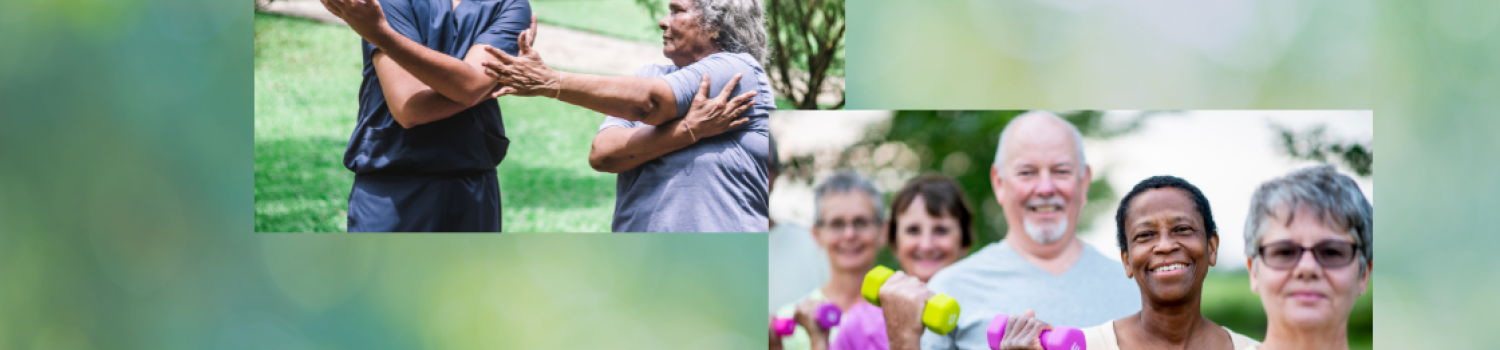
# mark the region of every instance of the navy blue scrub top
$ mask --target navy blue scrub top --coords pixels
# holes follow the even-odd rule
[[[344,166],[357,174],[412,174],[465,173],[494,170],[505,157],[509,142],[505,135],[501,114],[496,99],[489,99],[451,117],[409,129],[402,128],[392,117],[371,59],[376,47],[363,40],[363,79],[359,94],[360,106],[357,124],[352,134],[344,159]],[[518,34],[529,28],[531,17],[529,2],[525,0],[464,0],[454,8],[451,0],[379,0],[389,24],[395,31],[431,49],[462,59],[473,45],[483,43],[516,55]]]

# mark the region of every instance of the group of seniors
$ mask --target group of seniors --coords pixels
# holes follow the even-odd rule
[[[887,221],[877,189],[855,173],[837,173],[816,187],[817,220],[812,233],[827,253],[832,276],[826,284],[777,314],[796,318],[801,327],[792,337],[771,336],[772,349],[992,349],[1042,349],[1038,336],[1055,325],[1081,328],[1087,349],[1348,349],[1347,324],[1357,298],[1366,292],[1372,267],[1373,208],[1354,180],[1327,164],[1303,168],[1261,184],[1252,197],[1243,237],[1252,291],[1260,296],[1268,322],[1264,340],[1257,342],[1202,316],[1202,287],[1210,268],[1217,264],[1220,237],[1207,197],[1187,179],[1167,175],[1150,177],[1136,184],[1121,200],[1114,220],[1120,260],[1115,261],[1076,237],[1077,224],[1092,177],[1077,128],[1054,114],[1037,111],[1015,117],[1002,131],[990,178],[996,201],[1002,206],[1008,230],[1003,240],[967,254],[972,242],[968,206],[954,183],[954,199],[937,199],[950,190],[906,193],[922,183],[953,183],[936,175],[917,178],[897,195]],[[874,265],[875,254],[889,241],[903,270],[889,277],[878,292],[879,308],[859,297],[860,280]],[[938,293],[952,297],[962,307],[955,329],[942,335],[926,329],[921,320],[926,301]],[[830,301],[846,312],[839,326],[825,332],[811,320],[814,306]],[[907,236],[906,224],[952,220],[959,235]],[[1008,315],[1004,333],[992,340],[988,332],[991,321],[1001,314]],[[926,218],[900,217],[914,211]],[[947,210],[948,203],[959,203],[960,210]],[[889,223],[881,235],[881,221]]]
[[[657,24],[663,34],[663,53],[672,64],[644,66],[632,77],[562,72],[549,67],[532,45],[537,36],[536,21],[527,0],[320,0],[330,12],[342,19],[363,39],[363,81],[360,86],[358,118],[344,158],[344,165],[355,174],[348,209],[348,231],[500,231],[501,196],[496,169],[511,147],[496,98],[506,96],[550,98],[605,114],[587,159],[594,170],[617,174],[616,203],[611,228],[617,232],[765,232],[768,227],[768,112],[776,108],[764,65],[768,48],[763,6],[759,0],[670,0],[667,13]],[[548,118],[544,115],[520,115],[524,118]]]

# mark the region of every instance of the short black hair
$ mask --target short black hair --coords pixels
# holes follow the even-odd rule
[[[1188,192],[1195,203],[1196,209],[1205,223],[1208,238],[1217,237],[1217,230],[1208,201],[1198,188],[1185,180],[1174,176],[1160,175],[1148,178],[1135,185],[1133,189],[1123,197],[1117,210],[1116,218],[1117,228],[1117,241],[1122,252],[1127,252],[1127,242],[1125,230],[1126,224],[1126,215],[1132,200],[1138,195],[1148,190],[1162,188],[1176,188]]]

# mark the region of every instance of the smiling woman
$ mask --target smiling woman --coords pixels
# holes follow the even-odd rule
[[[1172,348],[1245,349],[1259,344],[1254,340],[1220,326],[1202,315],[1201,307],[1203,284],[1209,270],[1216,262],[1219,237],[1207,199],[1198,188],[1185,180],[1171,176],[1154,176],[1139,183],[1121,200],[1116,218],[1117,234],[1126,275],[1134,279],[1140,288],[1143,305],[1138,313],[1082,330],[1089,348],[1106,350]],[[1028,344],[1035,335],[1018,333],[1006,334],[1003,344]],[[1041,322],[1030,316],[1020,316],[1014,328],[1022,328]],[[1029,346],[1006,346],[1005,349],[1037,349]]]

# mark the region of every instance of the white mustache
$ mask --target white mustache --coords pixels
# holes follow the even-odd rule
[[[1055,196],[1051,196],[1049,197],[1041,198],[1037,198],[1030,200],[1025,203],[1026,206],[1031,207],[1050,205],[1055,205],[1065,207],[1066,203],[1061,197]]]

